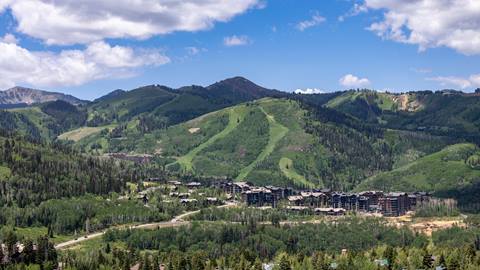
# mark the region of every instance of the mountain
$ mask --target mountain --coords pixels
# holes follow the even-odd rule
[[[478,194],[480,190],[480,151],[479,147],[473,144],[456,144],[446,147],[439,151],[421,158],[391,171],[380,173],[365,180],[355,189],[360,190],[393,190],[414,191],[425,190],[435,192],[437,196],[441,196],[449,198],[453,197],[459,200],[460,206],[464,209],[478,209],[478,205],[480,201]]]
[[[473,186],[480,182],[476,177],[476,168],[466,169],[465,164],[474,164],[480,157],[475,153],[465,156],[463,162],[444,163],[445,151],[471,149],[480,138],[480,95],[447,90],[414,92],[394,94],[363,90],[355,90],[313,95],[291,94],[263,87],[241,77],[234,77],[206,86],[187,86],[176,89],[160,85],[149,85],[128,91],[116,90],[83,106],[74,106],[62,100],[43,103],[25,108],[2,111],[0,118],[2,129],[27,135],[38,140],[69,140],[78,150],[97,155],[116,153],[142,156],[151,154],[156,165],[174,174],[249,180],[257,184],[319,188],[324,187],[347,191],[362,188],[378,188],[406,190],[420,189],[451,194],[465,189],[469,185],[456,185],[464,180]],[[451,175],[445,172],[445,178],[438,175],[442,166],[450,169]]]
[[[68,102],[72,104],[77,105],[85,103],[85,102],[81,100],[70,95],[59,93],[27,88],[21,87],[15,87],[4,91],[0,91],[0,106],[11,107],[15,105],[20,106],[24,106],[31,105],[37,103],[42,103],[52,101],[60,100]]]
[[[123,153],[143,155],[148,154],[157,156],[157,161],[168,170],[177,173],[221,177],[227,177],[238,180],[248,180],[258,184],[273,184],[285,186],[316,187],[328,187],[337,189],[350,190],[364,179],[381,172],[391,170],[417,158],[440,150],[451,142],[448,138],[433,136],[419,132],[375,129],[348,115],[323,107],[314,108],[306,106],[299,101],[283,98],[265,98],[224,108],[169,127],[149,129],[144,117],[118,125],[95,129],[81,128],[61,136],[74,139],[76,146],[90,153]]]
[[[121,89],[117,89],[101,97],[94,100],[93,102],[99,102],[104,100],[108,100],[116,97],[117,96],[121,95],[127,91]]]
[[[337,110],[352,116],[363,121],[386,128],[407,130],[412,131],[423,131],[434,135],[447,136],[464,139],[479,144],[480,140],[480,98],[479,94],[468,94],[461,92],[449,90],[444,90],[435,92],[427,91],[410,92],[401,94],[383,93],[368,90],[356,91],[353,90],[344,92],[340,95],[333,98],[325,102],[323,106]]]
[[[207,87],[197,86],[187,86],[175,89],[159,85],[153,85],[141,87],[130,91],[116,91],[98,99],[89,105],[89,126],[99,126],[128,121],[141,117],[147,122],[158,127],[168,126],[192,119],[206,113],[244,102],[254,100],[265,97],[283,97],[289,94],[280,91],[267,89],[257,85],[247,79],[240,77],[235,77],[211,85]]]

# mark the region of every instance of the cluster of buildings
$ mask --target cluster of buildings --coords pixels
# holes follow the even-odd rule
[[[419,205],[429,200],[429,194],[424,192],[407,193],[403,192],[391,192],[387,193],[380,191],[368,191],[357,193],[350,193],[336,192],[329,189],[323,189],[307,191],[297,191],[290,188],[283,188],[271,186],[257,187],[250,183],[246,182],[225,182],[218,185],[222,189],[227,193],[241,198],[247,205],[260,207],[265,206],[277,207],[283,200],[286,209],[296,211],[313,210],[316,214],[335,215],[344,215],[347,211],[360,212],[380,213],[385,216],[400,216],[406,214],[406,212],[413,210]]]

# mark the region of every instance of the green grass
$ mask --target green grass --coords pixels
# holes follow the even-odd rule
[[[268,122],[270,126],[269,135],[269,140],[266,146],[256,159],[246,167],[242,169],[236,179],[238,181],[244,180],[248,175],[256,166],[259,163],[266,159],[274,150],[278,142],[288,133],[289,129],[277,122],[273,116],[268,114],[260,105],[260,108],[267,118]]]
[[[77,142],[91,135],[97,134],[98,133],[107,128],[111,129],[115,127],[115,125],[106,125],[108,126],[92,127],[83,127],[73,130],[64,133],[58,136],[58,139],[65,140],[70,140],[76,142]]]
[[[355,100],[361,93],[362,92],[351,91],[349,91],[329,101],[326,105],[327,107],[331,108],[335,108],[343,104],[343,103]]]
[[[47,227],[30,227],[22,228],[18,227],[14,229],[16,230],[15,231],[18,235],[27,239],[35,240],[39,237],[47,235],[48,231]],[[73,235],[60,235],[54,234],[54,237],[49,240],[56,244],[64,242],[74,239],[76,237]]]
[[[388,172],[381,173],[370,178],[363,182],[356,190],[374,189],[414,191],[422,190],[431,191],[441,191],[462,188],[480,180],[480,171],[469,166],[464,162],[479,149],[473,144],[457,144],[449,146],[438,152],[426,156],[406,165]]]
[[[240,124],[244,117],[245,110],[245,106],[238,106],[229,110],[229,122],[227,126],[223,130],[195,148],[185,155],[179,158],[176,163],[180,164],[183,170],[187,172],[193,172],[193,160],[197,155],[200,152],[211,145],[219,139],[223,138],[231,132]]]
[[[307,180],[301,175],[296,172],[293,165],[293,161],[291,159],[284,157],[282,157],[279,162],[279,165],[280,169],[286,177],[292,180],[296,185],[300,186],[304,186],[309,188],[313,188],[316,186],[315,185]]]

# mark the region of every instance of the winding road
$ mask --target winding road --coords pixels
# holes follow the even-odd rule
[[[94,239],[103,236],[108,230],[113,228],[124,229],[128,228],[133,229],[146,229],[167,228],[178,227],[190,224],[190,221],[184,221],[184,217],[185,218],[200,212],[200,209],[195,211],[190,211],[182,214],[175,217],[169,221],[150,223],[141,224],[137,225],[126,226],[126,225],[112,227],[98,232],[92,233],[82,236],[77,239],[71,240],[65,242],[59,243],[55,245],[55,249],[59,250],[66,249],[86,241]],[[238,203],[228,203],[223,205],[217,206],[217,208],[236,207]]]

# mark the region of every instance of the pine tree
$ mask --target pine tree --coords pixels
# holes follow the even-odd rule
[[[458,270],[460,269],[460,265],[458,260],[455,256],[454,258],[451,258],[449,263],[448,264],[447,269],[450,270]]]
[[[476,255],[476,251],[474,245],[471,245],[467,246],[467,247],[465,251],[465,255],[467,259],[469,262],[473,262],[474,258],[475,260]]]
[[[107,242],[105,249],[105,253],[108,254],[112,251],[111,250],[110,243]]]
[[[252,267],[252,270],[263,270],[263,268],[261,260],[257,257],[255,260],[255,261]]]
[[[280,259],[279,268],[281,270],[292,270],[291,265],[288,259],[286,254],[283,254]]]
[[[425,248],[422,261],[422,265],[424,269],[431,269],[433,266],[433,261],[432,256]]]
[[[445,267],[446,265],[446,263],[445,258],[443,254],[442,253],[439,259],[439,266],[441,266]]]
[[[384,253],[384,257],[387,259],[388,263],[388,268],[389,270],[393,269],[395,261],[395,251],[393,247],[389,246],[388,245]]]
[[[145,253],[144,256],[141,269],[144,270],[151,270],[151,266],[148,253]]]
[[[152,266],[153,270],[159,270],[160,268],[159,263],[159,259],[158,255],[154,255],[153,258],[153,262]]]

